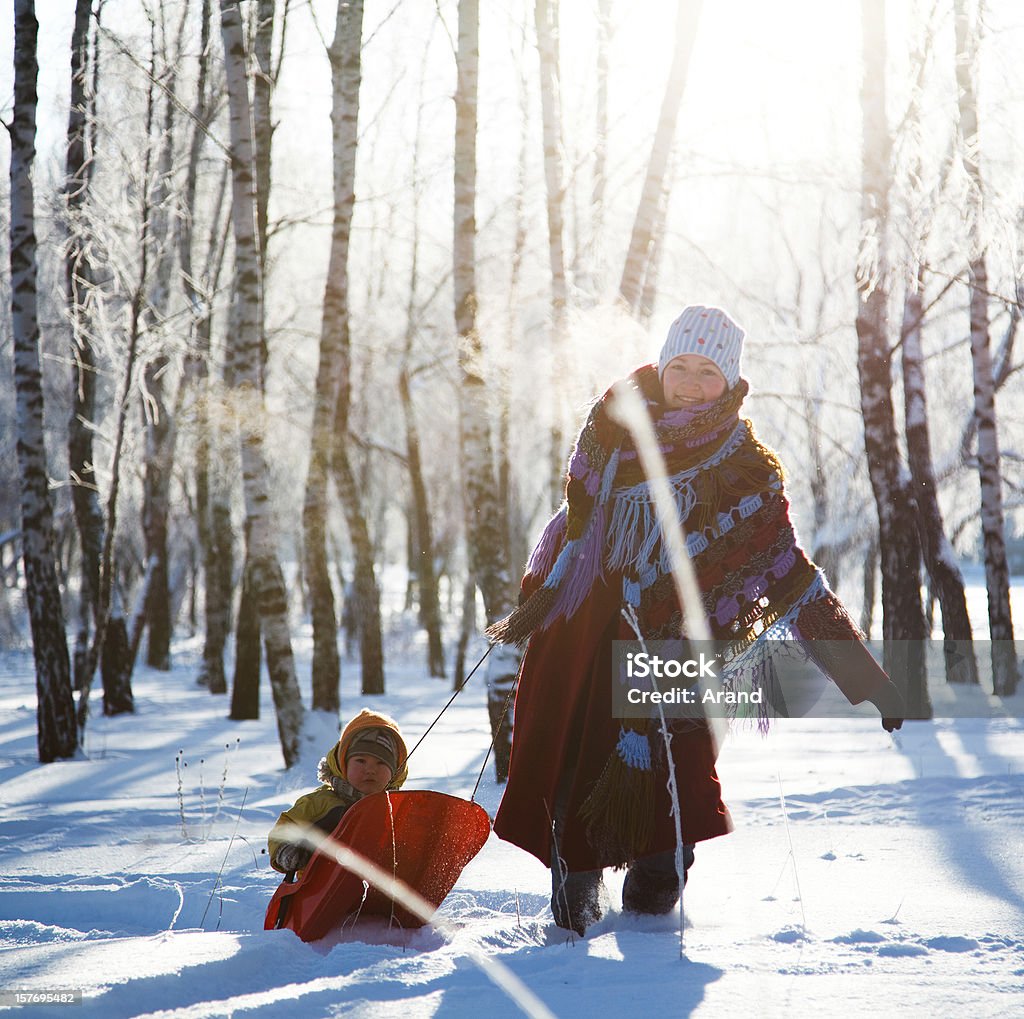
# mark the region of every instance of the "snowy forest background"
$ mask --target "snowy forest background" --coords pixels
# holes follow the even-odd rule
[[[327,0],[80,0],[76,5],[18,0],[0,15],[0,78],[10,183],[4,186],[0,373],[0,646],[34,645],[41,761],[74,755],[91,711],[131,712],[133,662],[169,670],[174,639],[197,633],[205,644],[199,678],[243,720],[259,710],[260,646],[268,668],[285,764],[295,763],[307,708],[338,714],[341,643],[360,657],[363,695],[383,694],[390,679],[385,648],[451,684],[465,675],[468,639],[510,608],[531,541],[561,498],[558,481],[588,400],[657,352],[667,325],[685,303],[722,304],[747,328],[748,414],[784,463],[800,539],[868,630],[901,639],[946,635],[968,652],[948,661],[949,681],[978,682],[975,660],[1000,695],[1016,691],[1008,564],[1021,531],[1022,439],[1019,329],[1024,271],[1023,12],[1012,2],[970,0],[842,3],[574,0],[344,3]],[[508,720],[500,721],[517,662],[496,652],[488,664],[488,704],[499,778],[507,762]],[[957,560],[984,562],[989,618],[968,618]],[[297,672],[291,643],[312,636],[310,672]]]

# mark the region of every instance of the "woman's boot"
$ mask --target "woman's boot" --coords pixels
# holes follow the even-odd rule
[[[659,915],[670,912],[679,900],[680,888],[675,863],[675,850],[670,850],[637,859],[629,866],[623,888],[622,898],[624,911],[642,914]],[[694,859],[694,846],[688,844],[683,846],[684,880]]]

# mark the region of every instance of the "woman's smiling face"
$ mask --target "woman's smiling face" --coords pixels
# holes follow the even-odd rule
[[[716,364],[703,356],[695,354],[684,354],[672,359],[665,368],[662,378],[664,401],[669,408],[676,409],[710,402],[721,397],[728,387],[725,377]]]

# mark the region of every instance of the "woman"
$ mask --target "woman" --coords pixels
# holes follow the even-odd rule
[[[622,894],[626,911],[659,914],[672,910],[680,897],[665,752],[653,729],[615,718],[612,712],[612,641],[679,638],[682,621],[660,526],[630,434],[609,415],[610,389],[593,407],[570,458],[565,502],[548,524],[526,567],[519,609],[488,631],[495,642],[528,643],[520,674],[509,781],[494,825],[499,836],[529,851],[552,869],[552,908],[557,924],[582,934],[607,908],[601,868],[629,866]],[[639,368],[628,380],[647,405],[667,465],[670,483],[713,637],[741,650],[771,635],[807,641],[849,641],[851,652],[838,658],[810,652],[853,704],[872,699],[889,731],[902,725],[900,696],[863,646],[860,633],[824,579],[797,544],[788,514],[781,465],[738,414],[749,387],[739,372],[744,331],[720,308],[688,306],[672,325],[657,364]],[[717,750],[706,723],[683,722],[672,726],[671,752],[680,796],[684,868],[692,864],[694,843],[728,833],[731,824],[715,770]]]

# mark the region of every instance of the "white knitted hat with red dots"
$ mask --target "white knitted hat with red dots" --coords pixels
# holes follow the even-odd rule
[[[660,378],[669,362],[680,355],[696,354],[711,360],[722,372],[730,388],[736,384],[740,375],[740,360],[745,332],[726,312],[719,308],[700,305],[692,305],[685,308],[669,329],[667,337],[660,354],[658,365]]]

